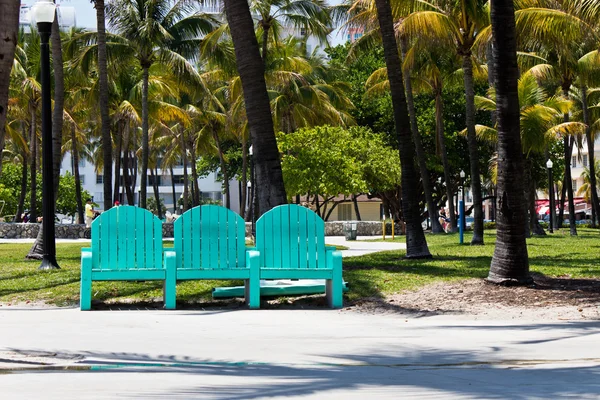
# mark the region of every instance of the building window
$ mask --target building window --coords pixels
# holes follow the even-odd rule
[[[349,33],[347,36],[347,40],[350,41],[351,40],[351,36]]]
[[[103,175],[101,174],[97,174],[96,177],[96,184],[103,184]]]
[[[353,204],[340,204],[337,206],[338,210],[338,220],[343,221],[353,220],[352,219],[352,208]]]
[[[158,186],[162,186],[161,181],[162,183],[162,176],[158,175],[151,175],[149,176],[148,177],[148,185],[150,185],[154,186],[156,181],[156,185]]]
[[[588,155],[586,154],[584,155],[583,156],[583,164],[581,164],[585,167],[589,166],[588,165]]]
[[[81,185],[85,185],[85,175],[81,174],[80,177],[80,181]]]
[[[573,156],[572,159],[571,165],[573,168],[577,167],[577,161],[576,163],[577,159],[576,161],[577,157],[575,156]]]
[[[362,33],[355,33],[354,36],[354,40],[356,40],[360,38],[361,36],[362,38]]]
[[[306,36],[306,30],[305,28],[301,28],[300,31],[300,35],[302,36]]]
[[[572,180],[572,188],[573,192],[576,192],[577,190],[577,180]]]
[[[79,166],[80,168],[85,167],[86,164],[85,159],[81,158],[79,158]]]
[[[173,183],[177,185],[181,185],[184,184],[184,175],[173,175],[172,180]]]

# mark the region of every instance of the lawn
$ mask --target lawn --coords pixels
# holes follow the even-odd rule
[[[405,260],[403,251],[382,252],[344,260],[344,278],[349,282],[351,289],[346,298],[351,301],[412,289],[440,280],[457,280],[471,278],[484,278],[487,274],[494,247],[495,231],[485,231],[485,246],[458,245],[458,234],[446,235],[426,235],[433,260]],[[9,303],[40,301],[58,305],[75,305],[79,298],[80,254],[81,244],[57,244],[57,258],[62,269],[54,271],[37,271],[39,261],[26,261],[24,257],[30,248],[30,244],[0,244],[0,302]],[[551,236],[528,239],[531,270],[550,276],[581,278],[600,278],[599,250],[600,246],[600,234],[598,230],[580,229],[578,237],[569,237],[567,228]],[[162,284],[158,282],[93,282],[93,296],[94,300],[139,301],[152,301],[162,296]],[[178,301],[206,303],[211,300],[211,288],[218,286],[238,285],[242,282],[200,281],[178,283],[177,295]],[[469,243],[471,236],[467,232],[464,243]],[[404,237],[396,237],[396,241],[404,241]]]

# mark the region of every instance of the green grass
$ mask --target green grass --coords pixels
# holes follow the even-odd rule
[[[429,260],[404,260],[404,251],[391,251],[350,258],[344,261],[344,277],[352,286],[347,298],[352,301],[412,289],[441,280],[457,280],[471,278],[483,278],[487,275],[494,247],[495,231],[485,231],[485,246],[458,245],[458,234],[446,235],[426,235],[430,250],[434,258]],[[24,258],[31,245],[27,244],[0,244],[0,302],[9,303],[43,301],[51,304],[62,305],[76,304],[79,298],[80,254],[81,244],[57,244],[57,258],[62,269],[54,271],[37,271],[40,261],[29,261]],[[598,259],[600,244],[600,234],[598,230],[580,229],[578,237],[570,238],[567,228],[551,236],[528,239],[531,270],[550,276],[561,276],[577,278],[600,278],[600,266]],[[93,282],[93,299],[105,301],[152,301],[162,296],[162,282]],[[177,295],[179,301],[192,302],[207,302],[211,300],[212,287],[238,285],[242,282],[204,281],[190,281],[178,284]],[[468,232],[465,236],[465,243],[469,243],[471,237]],[[404,242],[404,236],[397,236],[396,241]],[[172,242],[164,245],[171,246]]]

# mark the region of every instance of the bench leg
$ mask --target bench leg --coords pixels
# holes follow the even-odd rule
[[[91,253],[82,253],[81,270],[80,300],[80,310],[84,311],[87,310],[91,310],[92,284],[92,264]]]
[[[175,252],[165,252],[165,279],[163,287],[163,293],[164,305],[165,309],[176,309],[176,267]]]
[[[343,308],[343,290],[342,267],[342,261],[341,252],[336,251],[327,255],[331,257],[330,264],[333,270],[332,273],[332,279],[326,280],[326,295],[328,303],[331,308]]]
[[[259,257],[257,252],[247,252],[247,265],[250,270],[250,275],[249,279],[245,280],[245,300],[248,305],[250,309],[256,309],[260,308],[260,278]]]

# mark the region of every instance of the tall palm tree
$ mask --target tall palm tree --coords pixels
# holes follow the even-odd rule
[[[97,58],[98,86],[101,134],[102,140],[102,145],[103,163],[105,167],[103,170],[103,195],[104,209],[107,210],[112,207],[112,143],[110,131],[108,80],[108,71],[107,67],[108,63],[107,52],[106,25],[105,4],[105,0],[93,0],[94,6],[96,10],[97,34]]]
[[[406,225],[407,258],[427,258],[431,257],[420,221],[420,215],[419,204],[415,189],[418,183],[413,157],[415,150],[410,127],[410,122],[407,108],[400,57],[398,53],[398,48],[395,35],[391,6],[388,0],[375,0],[379,24],[391,93],[394,113],[395,126],[400,154],[402,175],[401,179],[402,185],[402,210]]]
[[[491,19],[493,35],[494,67],[494,75],[496,88],[498,132],[498,167],[497,186],[499,201],[496,244],[489,271],[488,281],[496,283],[512,282],[522,284],[530,282],[528,255],[523,221],[526,217],[526,208],[523,194],[522,177],[523,164],[520,128],[520,118],[518,84],[519,73],[516,54],[516,33],[513,0],[493,0],[491,6]]]
[[[197,13],[190,15],[194,10],[194,4],[186,1],[172,2],[168,0],[114,0],[107,5],[106,9],[109,22],[116,32],[113,45],[114,51],[124,56],[129,55],[136,58],[142,70],[142,145],[140,195],[140,206],[146,208],[148,159],[149,155],[149,131],[148,84],[150,67],[156,63],[168,64],[181,79],[197,79],[197,73],[188,59],[194,60],[197,56],[202,35],[214,30],[214,19],[208,15]]]
[[[432,46],[441,46],[451,48],[462,58],[462,64],[466,103],[466,115],[467,137],[470,161],[471,190],[473,195],[473,202],[474,216],[472,245],[478,245],[483,244],[483,215],[481,182],[475,125],[474,76],[473,48],[480,35],[485,32],[489,24],[488,2],[483,0],[473,0],[445,1],[440,0],[431,2],[420,2],[422,8],[408,16],[402,24],[402,29],[411,37],[429,41]]]
[[[271,34],[273,37],[274,44],[281,38],[283,30],[291,28],[304,36],[313,35],[317,37],[320,41],[326,41],[328,33],[331,31],[330,23],[330,19],[325,1],[321,0],[251,0],[250,7],[252,13],[258,16],[257,26],[259,33],[262,32],[262,51],[261,56],[266,69],[268,57],[268,44]],[[285,32],[289,35],[292,32]]]
[[[5,130],[11,69],[12,69],[15,51],[18,41],[20,2],[11,0],[0,0],[0,10],[3,10],[0,14],[0,44],[0,156],[4,148],[5,138]],[[0,176],[2,172],[2,159],[0,158]]]
[[[254,151],[256,186],[261,189],[257,191],[258,209],[259,215],[278,205],[287,203],[279,155],[274,131],[264,73],[264,66],[260,55],[258,43],[254,31],[250,9],[246,1],[232,0],[224,0],[225,10],[234,46],[238,70],[242,84],[247,118]]]
[[[593,193],[593,189],[591,183],[591,164],[590,167],[584,167],[584,170],[581,175],[584,183],[578,188],[577,192],[577,196],[583,196],[586,202],[592,203]],[[600,181],[600,160],[596,160],[594,170],[596,174],[595,179]],[[595,194],[598,196],[598,193]]]

